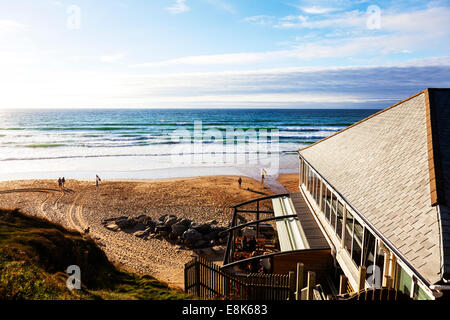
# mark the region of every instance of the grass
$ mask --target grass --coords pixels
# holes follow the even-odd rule
[[[181,291],[171,289],[165,284],[148,275],[138,275],[121,270],[111,263],[103,252],[92,239],[85,237],[77,232],[69,231],[60,226],[47,221],[26,215],[17,210],[0,210],[0,299],[14,300],[19,299],[44,300],[71,300],[86,299],[90,300],[103,299],[125,300],[146,299],[193,299]],[[66,270],[69,265],[78,265],[81,270],[81,280],[82,286],[80,290],[69,290],[66,285],[67,276]]]

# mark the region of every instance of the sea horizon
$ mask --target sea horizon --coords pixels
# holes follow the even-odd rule
[[[0,164],[0,180],[51,179],[63,175],[78,179],[91,179],[96,173],[111,179],[155,179],[210,175],[243,175],[256,178],[260,175],[261,169],[269,169],[268,175],[274,174],[263,162],[276,154],[276,172],[294,172],[297,167],[296,150],[326,137],[378,111],[373,109],[208,109],[47,109],[43,110],[27,109],[0,111]],[[191,150],[193,154],[215,154],[236,158],[230,161],[213,161],[206,159],[191,161],[174,161],[174,156],[182,149],[194,144],[199,138],[205,150]],[[242,131],[244,136],[235,136],[231,147],[226,145],[226,130]],[[223,133],[223,142],[210,135],[215,133]],[[177,131],[191,136],[180,140],[176,134]],[[266,140],[262,137],[263,133],[271,137]],[[236,160],[239,155],[248,158]]]

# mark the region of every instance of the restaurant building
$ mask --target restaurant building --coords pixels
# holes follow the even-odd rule
[[[335,260],[353,288],[358,287],[358,273],[360,265],[366,268],[366,286],[392,286],[416,299],[433,299],[442,295],[442,291],[447,289],[450,270],[450,89],[427,89],[299,151],[300,167],[300,191],[308,204],[318,224],[332,247]]]
[[[273,216],[262,220],[260,214],[260,203],[256,202],[257,210],[244,210],[242,204],[234,206],[235,212],[231,226],[228,248],[224,259],[223,268],[231,268],[240,263],[233,258],[235,240],[241,230],[253,224],[259,234],[260,222],[269,223],[275,220],[279,252],[264,256],[271,263],[271,272],[282,273],[295,269],[295,264],[299,262],[307,264],[310,270],[318,271],[323,276],[335,279],[336,287],[345,277],[347,292],[356,292],[364,288],[391,288],[413,299],[428,300],[448,296],[450,273],[450,89],[426,89],[404,100],[313,144],[299,150],[299,192],[268,197],[273,203]],[[237,217],[244,212],[256,212],[256,220],[239,224]]]

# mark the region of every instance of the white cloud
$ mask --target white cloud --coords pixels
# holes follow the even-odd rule
[[[175,0],[175,2],[173,5],[173,6],[166,8],[166,10],[173,14],[178,14],[186,12],[190,10],[190,9],[186,4],[186,0]]]
[[[221,0],[203,0],[210,4],[220,9],[230,13],[235,14],[236,12],[235,8],[229,3],[225,1]]]
[[[100,57],[100,61],[108,63],[116,63],[122,60],[124,60],[123,59],[125,55],[123,53],[119,53],[117,54],[105,56]]]
[[[3,19],[4,20],[0,20],[0,34],[3,33],[16,32],[14,31],[22,30],[25,26],[23,24],[13,20]]]
[[[14,70],[6,74],[0,74],[0,82],[3,90],[2,107],[98,107],[110,108],[129,107],[135,108],[148,107],[362,107],[383,108],[428,87],[449,87],[450,57],[445,57],[421,62],[421,67],[415,66],[416,61],[402,67],[394,66],[340,67],[321,68],[317,67],[274,69],[268,70],[150,75],[134,75],[93,72],[67,72],[55,73],[38,71],[34,73],[19,74]]]
[[[324,14],[332,12],[337,10],[334,8],[330,8],[315,6],[311,6],[313,7],[301,7],[300,9],[306,13],[311,14]]]
[[[272,25],[275,19],[275,17],[266,15],[259,15],[255,16],[252,16],[244,18],[243,21],[255,24],[266,25]]]

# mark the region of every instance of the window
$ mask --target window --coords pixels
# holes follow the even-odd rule
[[[397,290],[398,290],[409,296],[411,295],[412,279],[412,277],[399,265],[397,265],[397,281],[396,286]]]
[[[308,189],[311,195],[313,186],[312,172],[311,168],[309,166],[308,175]]]
[[[354,223],[354,229],[352,245],[352,258],[358,268],[361,264],[362,245],[363,233],[363,227],[355,218]]]
[[[364,241],[363,252],[362,265],[366,267],[366,279],[372,287],[379,283],[379,279],[380,275],[376,269],[374,264],[375,260],[375,249],[376,239],[370,231],[366,228],[364,231]]]
[[[327,189],[327,193],[326,206],[326,217],[328,221],[330,221],[331,211],[331,201],[332,195],[331,190]]]
[[[337,201],[337,211],[336,232],[336,233],[340,240],[342,236],[342,230],[344,214],[344,206],[341,201]]]
[[[414,294],[414,299],[417,300],[430,300],[430,298],[426,292],[417,284],[415,285]]]
[[[308,175],[309,167],[307,166],[305,166],[305,182],[304,182],[306,190],[308,187]]]
[[[363,265],[367,268],[372,265],[373,266],[374,265],[375,257],[374,255],[375,251],[375,242],[376,240],[372,233],[366,228],[364,234],[364,238],[363,259]]]
[[[330,219],[330,223],[333,229],[335,230],[336,220],[336,200],[337,200],[335,195],[333,193],[331,196],[331,210]]]
[[[318,175],[316,173],[315,176],[315,194],[314,192],[316,203],[319,204],[320,192],[320,188],[321,182]]]
[[[350,256],[351,254],[352,241],[353,233],[353,228],[354,220],[353,216],[350,211],[347,210],[346,222],[345,229],[345,235],[344,246],[347,250]]]
[[[311,177],[312,181],[311,188],[310,192],[312,197],[313,197],[314,200],[315,198],[316,184],[317,182],[315,176],[316,176],[314,172],[312,172],[312,176]]]
[[[377,244],[375,260],[375,264],[377,271],[378,272],[380,276],[379,283],[375,283],[376,288],[378,284],[381,286],[383,282],[385,255],[386,253],[389,254],[388,250],[380,240],[378,240]]]
[[[322,197],[320,205],[321,212],[325,213],[326,211],[326,201],[327,189],[325,183],[322,183],[321,196]]]

